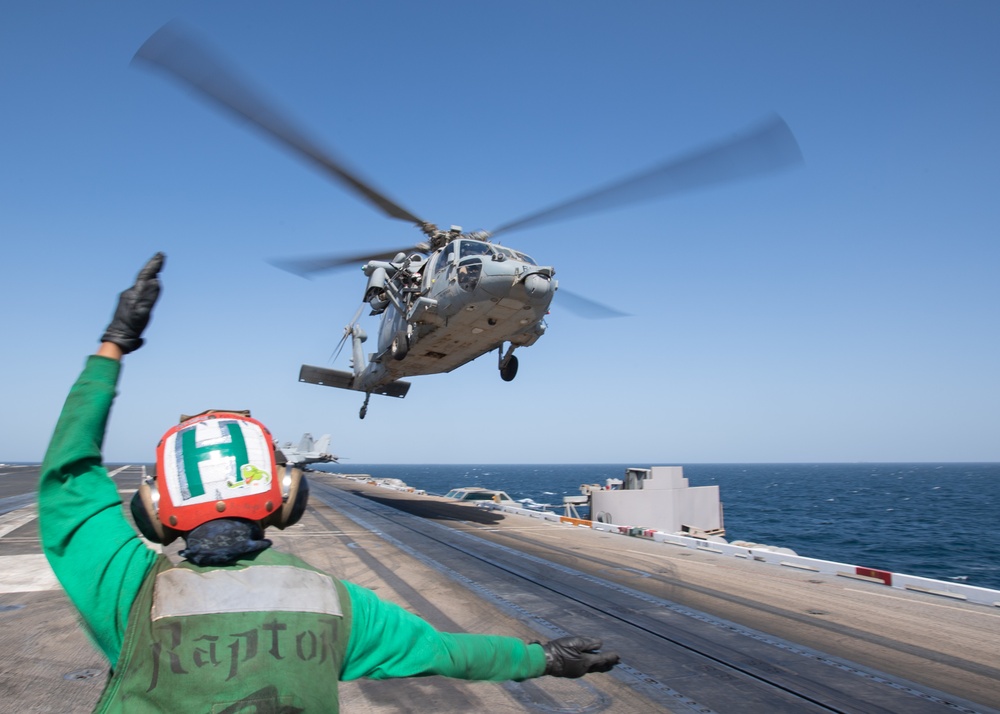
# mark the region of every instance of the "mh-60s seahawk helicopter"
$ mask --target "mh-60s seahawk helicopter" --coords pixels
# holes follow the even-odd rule
[[[404,377],[448,372],[496,349],[500,374],[506,382],[514,379],[519,364],[513,350],[534,344],[546,331],[545,317],[558,287],[553,266],[541,266],[525,253],[491,241],[502,233],[616,207],[641,200],[778,170],[801,162],[800,149],[785,122],[775,117],[734,138],[661,164],[649,170],[506,223],[490,231],[465,232],[455,225],[444,231],[401,206],[323,150],[261,98],[188,33],[171,22],[145,41],[135,57],[167,72],[189,88],[227,109],[301,156],[390,217],[412,223],[422,231],[425,239],[411,247],[355,255],[275,261],[278,266],[301,275],[362,263],[368,279],[361,308],[345,329],[333,360],[349,338],[352,343],[352,372],[302,365],[299,381],[365,392],[365,400],[359,415],[365,417],[371,393],[404,398],[410,386]],[[590,317],[612,317],[620,313],[562,289],[560,300],[569,308]],[[381,315],[376,351],[366,360],[363,346],[368,337],[357,321],[367,303],[373,315]]]

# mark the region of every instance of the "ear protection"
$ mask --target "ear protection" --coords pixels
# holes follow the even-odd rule
[[[159,518],[159,493],[154,479],[147,477],[140,484],[138,489],[131,499],[130,508],[133,519],[142,536],[151,542],[165,545],[174,541],[181,533],[170,528],[161,522]]]
[[[307,478],[300,468],[285,465],[278,468],[281,475],[282,506],[270,516],[261,521],[262,527],[274,526],[282,530],[298,522],[304,513],[308,502],[309,492],[309,486]]]
[[[147,478],[140,485],[130,502],[130,508],[134,521],[144,538],[152,542],[165,545],[169,544],[185,533],[172,528],[161,521],[159,515],[159,494],[155,479]],[[286,466],[282,481],[282,506],[259,523],[263,527],[276,527],[282,530],[297,523],[301,518],[308,504],[309,492],[308,480],[301,469]]]
[[[145,478],[131,500],[130,509],[137,527],[145,538],[156,543],[167,544],[205,522],[221,518],[242,518],[258,522],[263,527],[273,526],[283,529],[299,521],[306,508],[309,492],[308,482],[301,469],[275,463],[273,440],[264,426],[244,412],[207,412],[184,421],[166,433],[157,448],[156,478]]]

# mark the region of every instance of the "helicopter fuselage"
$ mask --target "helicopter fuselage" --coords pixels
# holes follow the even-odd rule
[[[362,267],[370,281],[365,294],[374,314],[382,314],[376,351],[368,356],[367,364],[359,364],[357,349],[354,358],[355,379],[352,388],[367,392],[404,377],[448,372],[510,342],[510,349],[532,345],[545,331],[544,319],[557,287],[552,267],[539,266],[525,254],[477,239],[464,238],[452,241],[426,258],[421,254],[399,255],[392,261],[370,261]]]

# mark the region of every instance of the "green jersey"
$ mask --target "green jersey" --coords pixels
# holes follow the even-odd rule
[[[137,620],[145,622],[152,616],[144,612],[132,613],[133,606],[147,608],[149,600],[138,595],[164,567],[162,558],[141,540],[123,514],[119,492],[103,464],[101,447],[121,368],[121,362],[96,355],[89,357],[85,368],[69,394],[43,462],[39,490],[39,515],[42,545],[49,562],[92,637],[115,669],[122,654],[123,644]],[[337,591],[347,597],[344,609],[351,613],[345,652],[339,664],[332,655],[323,661],[337,680],[437,675],[476,680],[520,680],[542,675],[546,666],[543,648],[511,637],[441,633],[418,617],[355,584],[337,580]],[[238,569],[254,565],[253,557],[235,564]],[[263,553],[260,561],[270,563],[276,554]],[[310,652],[313,635],[306,635],[306,653]],[[249,632],[255,614],[247,612]],[[281,678],[280,668],[273,668],[273,677]],[[136,650],[132,658],[148,655]],[[321,633],[302,626],[303,632]]]

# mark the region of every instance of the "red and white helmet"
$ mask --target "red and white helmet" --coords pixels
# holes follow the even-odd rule
[[[159,519],[163,524],[180,531],[189,531],[207,521],[219,518],[243,518],[254,521],[263,521],[282,505],[282,493],[271,435],[264,425],[247,415],[235,412],[215,411],[189,418],[167,431],[157,447],[157,469],[156,478],[159,494]]]
[[[148,539],[165,544],[209,521],[222,518],[239,518],[257,522],[263,527],[271,525],[283,528],[296,522],[304,512],[308,497],[308,484],[300,470],[276,465],[272,436],[260,422],[250,417],[249,412],[209,411],[193,417],[187,417],[166,432],[157,447],[156,478],[143,481],[132,500],[131,509],[136,525]]]

